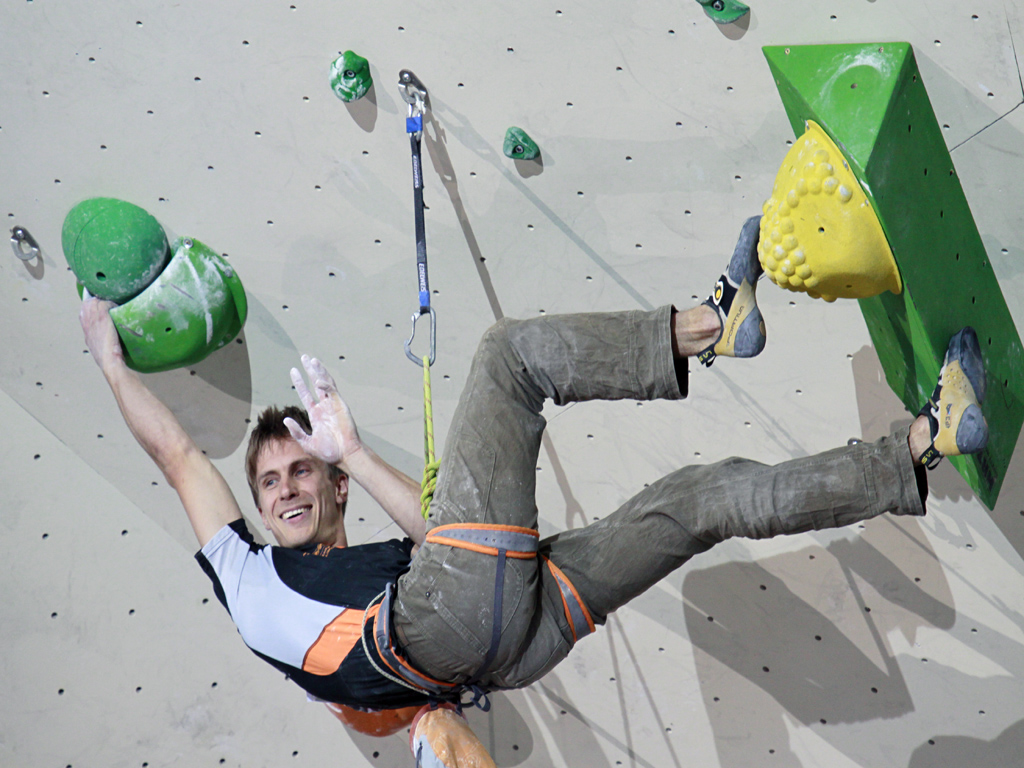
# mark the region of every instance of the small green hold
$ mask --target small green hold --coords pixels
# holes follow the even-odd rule
[[[347,50],[333,62],[330,69],[332,90],[343,102],[351,102],[362,98],[369,90],[373,83],[367,59],[360,56],[352,51]]]
[[[726,24],[733,23],[747,14],[750,10],[748,6],[736,0],[696,0],[703,8],[707,16],[719,24]]]
[[[538,157],[540,150],[538,146],[527,134],[523,129],[513,126],[508,129],[505,136],[503,146],[503,151],[506,156],[512,159],[532,160]]]

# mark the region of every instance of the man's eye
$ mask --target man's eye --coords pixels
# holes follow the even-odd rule
[[[264,488],[269,488],[273,486],[273,484],[277,481],[274,479],[266,479],[263,484]]]
[[[303,475],[307,474],[311,471],[307,468],[303,467],[297,470],[296,474],[300,476]]]

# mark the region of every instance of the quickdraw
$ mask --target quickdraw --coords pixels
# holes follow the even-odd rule
[[[408,115],[406,119],[406,130],[409,135],[412,159],[418,288],[419,294],[419,310],[412,315],[412,332],[405,344],[405,355],[417,365],[424,366],[424,361],[410,350],[414,338],[418,319],[424,315],[430,315],[430,349],[427,364],[433,364],[436,357],[436,315],[430,303],[425,232],[421,151],[421,141],[423,129],[423,117],[427,107],[428,94],[421,81],[409,70],[401,70],[399,74],[399,88],[401,96],[408,105]]]
[[[399,88],[401,96],[408,105],[408,114],[406,120],[406,130],[409,135],[412,159],[419,309],[411,317],[411,333],[404,345],[405,355],[424,370],[424,438],[425,460],[424,473],[421,485],[421,514],[427,519],[436,484],[439,462],[435,459],[430,378],[429,368],[436,360],[436,314],[430,302],[425,233],[421,147],[424,114],[428,103],[428,93],[421,81],[409,70],[402,69],[399,74]],[[417,321],[424,315],[429,315],[429,355],[420,357],[414,354],[411,348],[416,332]]]

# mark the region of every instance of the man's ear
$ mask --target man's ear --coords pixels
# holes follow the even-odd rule
[[[348,495],[349,487],[349,478],[346,474],[341,473],[335,482],[336,500],[340,508],[344,510]]]

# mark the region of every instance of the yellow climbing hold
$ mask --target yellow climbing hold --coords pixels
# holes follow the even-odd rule
[[[784,160],[776,178],[771,198],[764,204],[760,228],[759,259],[769,279],[785,289],[805,292],[812,297],[831,302],[838,298],[866,298],[887,291],[899,294],[902,290],[902,283],[895,260],[876,213],[839,149],[819,125],[808,119],[806,132],[796,141]]]

